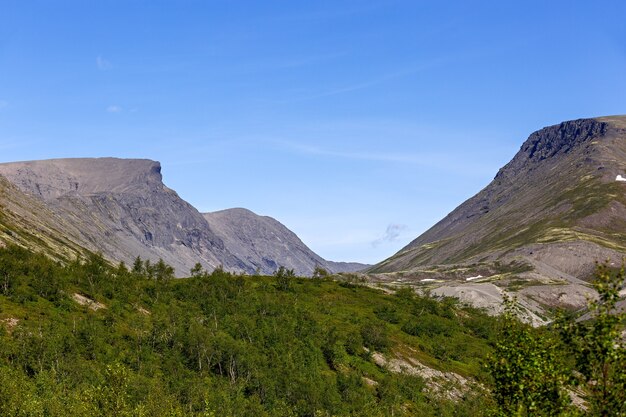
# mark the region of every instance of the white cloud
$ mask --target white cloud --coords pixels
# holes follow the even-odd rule
[[[377,247],[384,243],[397,241],[397,240],[401,233],[408,230],[408,226],[401,224],[389,224],[384,234],[379,238],[375,240],[371,243],[373,247]]]
[[[108,70],[112,68],[112,66],[111,62],[99,55],[96,59],[96,63],[99,70],[104,71]]]
[[[123,110],[122,109],[120,106],[116,105],[111,105],[106,108],[106,110],[107,112],[112,113],[119,113]]]

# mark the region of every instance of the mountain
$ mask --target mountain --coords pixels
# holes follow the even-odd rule
[[[186,274],[197,261],[211,269],[222,263],[227,268],[245,270],[245,265],[225,249],[222,241],[216,237],[203,218],[195,209],[162,183],[160,163],[148,160],[105,158],[91,159],[63,159],[0,164],[0,174],[28,195],[41,201],[57,218],[75,225],[71,230],[61,229],[63,235],[89,250],[102,252],[109,259],[130,262],[137,256],[153,260],[161,258],[176,269],[179,274]]]
[[[226,249],[245,262],[251,264],[260,271],[267,273],[271,273],[281,266],[294,270],[297,275],[310,276],[314,270],[318,266],[332,272],[353,272],[365,269],[368,265],[353,263],[342,263],[327,261],[312,251],[290,230],[278,221],[268,216],[260,216],[245,208],[233,208],[225,210],[203,214],[210,227],[224,243]]]
[[[262,248],[244,249],[246,242],[228,234],[236,229],[236,220],[246,221],[245,216],[229,220],[223,225],[215,221],[209,222],[192,206],[163,184],[160,163],[143,159],[92,158],[75,158],[0,164],[0,175],[7,180],[0,181],[3,191],[0,202],[3,206],[3,216],[11,221],[4,228],[8,231],[20,229],[23,236],[33,235],[28,239],[18,239],[5,234],[0,240],[18,243],[56,255],[62,250],[71,258],[87,251],[100,251],[110,260],[130,262],[137,256],[154,261],[160,258],[175,268],[178,276],[184,276],[198,261],[210,271],[219,265],[230,271],[252,273],[258,269],[265,274],[274,273],[276,265],[284,265],[301,274],[310,274],[317,264],[328,267],[326,262],[307,248],[294,234],[285,228],[276,229],[284,239],[299,243],[294,245],[271,247],[271,252],[263,252]],[[253,250],[257,257],[245,257]],[[246,229],[248,223],[240,225],[240,229]]]
[[[609,258],[618,264],[626,253],[626,182],[620,180],[626,174],[626,115],[569,121],[545,128],[530,135],[514,158],[499,171],[491,183],[393,256],[370,269],[371,273],[414,273],[416,277],[424,277],[424,271],[440,271],[440,275],[432,275],[433,279],[454,277],[468,279],[473,271],[482,276],[503,274],[508,269],[517,269],[517,275],[537,281],[581,284],[580,280],[589,279],[595,263]]]

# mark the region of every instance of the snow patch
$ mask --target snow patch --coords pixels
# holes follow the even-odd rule
[[[481,275],[476,275],[478,276],[469,277],[464,280],[466,281],[470,281],[482,278],[484,277]]]
[[[626,182],[626,178],[621,176],[622,175],[617,175],[616,180],[616,181],[621,182]]]
[[[425,279],[421,279],[420,282],[432,282],[437,280],[431,278],[427,278]]]

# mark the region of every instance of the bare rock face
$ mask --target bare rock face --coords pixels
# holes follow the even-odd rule
[[[92,158],[77,158],[75,159],[58,159],[0,164],[0,173],[25,192],[42,198],[46,200],[51,200],[68,195],[94,195],[99,193],[122,194],[144,194],[150,190],[156,190],[163,188],[160,163],[144,159]]]
[[[252,265],[260,272],[264,274],[270,274],[277,270],[280,265],[293,270],[297,275],[310,276],[318,265],[330,272],[350,272],[364,269],[368,265],[356,264],[344,264],[326,261],[306,246],[292,231],[276,220],[270,217],[258,215],[246,209],[240,208],[234,208],[215,212],[202,214],[212,229],[223,240],[225,247],[239,258]]]
[[[176,269],[177,275],[184,276],[197,261],[210,270],[220,264],[230,270],[250,272],[250,268],[226,250],[222,240],[215,235],[199,212],[162,183],[160,163],[154,161],[107,158],[92,159],[66,159],[0,164],[0,174],[16,185],[26,194],[43,200],[48,208],[61,218],[68,220],[77,226],[73,238],[77,243],[92,251],[100,251],[110,259],[131,262],[137,256],[154,261],[161,258]]]
[[[113,261],[132,262],[137,255],[155,262],[160,258],[175,268],[177,276],[185,276],[198,261],[209,271],[219,266],[232,272],[273,274],[279,266],[284,266],[301,275],[311,275],[317,265],[335,273],[363,269],[366,265],[327,262],[304,245],[296,235],[273,218],[259,216],[245,209],[235,209],[202,215],[192,206],[163,184],[160,163],[143,159],[85,158],[80,159],[61,159],[0,164],[0,190],[5,192],[0,201],[14,217],[8,230],[22,227],[23,234],[29,234],[28,230],[40,231],[27,240],[0,236],[0,241],[9,241],[56,254],[64,251],[67,255],[78,256],[83,248],[92,251],[99,251]]]

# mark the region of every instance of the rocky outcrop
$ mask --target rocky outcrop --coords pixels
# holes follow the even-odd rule
[[[531,134],[523,144],[520,150],[511,161],[498,171],[495,179],[507,178],[512,179],[520,175],[526,175],[538,165],[549,159],[556,159],[591,143],[596,138],[604,137],[609,127],[608,123],[592,119],[579,119],[544,128]]]

